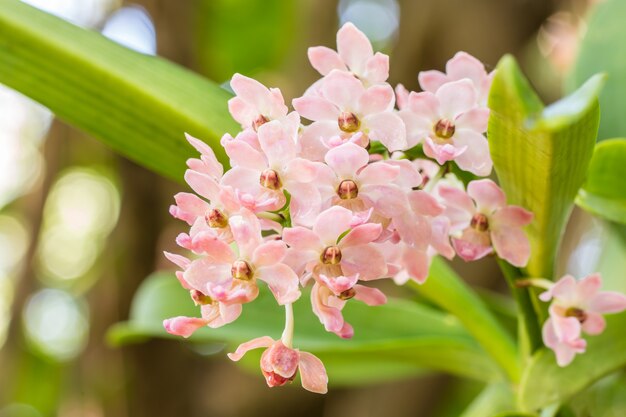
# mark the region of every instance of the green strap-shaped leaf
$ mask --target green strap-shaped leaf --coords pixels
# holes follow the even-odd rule
[[[520,367],[517,348],[511,335],[505,330],[479,297],[441,258],[435,258],[431,266],[429,279],[423,284],[418,284],[412,281],[411,287],[444,309],[454,314],[465,327],[504,370],[512,381],[517,382],[520,377]]]
[[[463,412],[459,417],[487,417],[494,416],[495,414],[504,412],[508,410],[513,410],[516,408],[514,395],[510,385],[502,383],[494,383],[486,386],[484,389]]]
[[[626,103],[626,27],[623,22],[626,15],[626,3],[622,0],[604,0],[596,5],[588,23],[584,38],[581,43],[577,58],[572,70],[568,76],[567,83],[570,90],[574,89],[592,75],[599,72],[604,72],[608,74],[607,84],[600,96],[600,102],[602,109],[598,138],[601,140],[610,138],[626,136],[626,119],[623,114]]]
[[[183,133],[187,132],[211,144],[220,159],[225,160],[225,155],[218,143],[222,133],[236,131],[237,127],[228,113],[226,104],[229,94],[213,83],[161,58],[148,56],[127,49],[94,32],[82,29],[16,0],[0,0],[0,82],[17,90],[48,107],[61,119],[100,139],[115,150],[154,171],[180,181],[185,168],[185,160],[196,153],[185,141]]]
[[[590,165],[587,179],[577,195],[576,202],[582,208],[594,214],[612,221],[626,225],[626,138],[606,140],[596,145]]]
[[[296,327],[294,345],[302,350],[313,352],[327,363],[331,381],[334,373],[341,375],[340,383],[357,383],[410,375],[423,372],[424,368],[444,371],[480,380],[502,380],[501,372],[455,318],[407,300],[392,299],[384,306],[370,307],[356,301],[350,301],[345,310],[345,318],[355,327],[355,334],[352,340],[343,340],[333,334],[325,332],[317,317],[313,315],[307,290],[294,306]],[[108,339],[116,345],[148,337],[172,337],[165,332],[162,325],[163,319],[180,315],[197,316],[199,312],[190,299],[187,291],[181,288],[172,273],[160,273],[146,279],[133,300],[130,321],[113,326]],[[278,305],[270,294],[262,288],[261,294],[254,303],[246,304],[241,318],[235,322],[218,329],[202,328],[189,339],[193,342],[227,342],[230,348],[246,340],[265,335],[276,338],[280,337],[284,323],[284,309]],[[344,371],[346,363],[352,368],[352,373]]]
[[[606,77],[595,75],[573,94],[547,107],[543,105],[511,56],[506,56],[499,62],[489,99],[489,106],[492,110],[488,130],[489,144],[496,172],[510,204],[520,205],[535,213],[534,221],[527,229],[531,244],[531,259],[526,269],[530,276],[552,278],[554,261],[561,235],[577,192],[584,181],[596,138],[599,117],[598,94]]]

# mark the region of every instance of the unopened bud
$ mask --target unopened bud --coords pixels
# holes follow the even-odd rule
[[[356,295],[356,291],[354,288],[350,288],[342,292],[338,295],[336,296],[342,300],[348,300],[352,298]]]
[[[271,169],[267,169],[261,173],[259,181],[260,181],[261,186],[272,190],[276,190],[280,189],[282,185],[280,178],[278,174],[275,170]]]
[[[320,258],[323,264],[332,265],[337,265],[341,262],[342,254],[340,248],[336,246],[331,246],[324,249]]]
[[[348,112],[342,112],[338,118],[338,125],[340,129],[344,132],[348,133],[352,133],[358,131],[360,126],[360,122],[358,118],[354,113]]]
[[[190,290],[190,295],[196,306],[201,305],[207,305],[212,303],[213,301],[211,298],[200,291],[195,289]]]
[[[233,263],[231,269],[232,278],[248,281],[252,278],[252,270],[247,262],[242,260],[238,260]]]
[[[455,127],[454,123],[447,119],[441,119],[435,124],[434,129],[435,134],[440,138],[445,139],[449,139],[454,135],[455,131]]]
[[[356,198],[358,195],[358,188],[355,182],[351,180],[343,180],[339,185],[337,191],[338,196],[344,200]]]
[[[224,228],[228,226],[228,219],[222,211],[218,209],[210,209],[205,216],[207,222],[210,227],[215,228]]]
[[[482,232],[487,231],[489,227],[489,224],[487,216],[481,213],[476,213],[472,218],[470,224],[471,227],[476,230]]]
[[[588,317],[586,312],[582,309],[575,307],[569,307],[565,312],[565,316],[568,317],[573,317],[579,320],[580,323],[584,323]]]
[[[266,116],[260,115],[252,122],[252,126],[255,132],[256,131],[257,131],[260,126],[270,121],[269,120]]]

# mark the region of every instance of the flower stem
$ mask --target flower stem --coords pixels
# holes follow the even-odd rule
[[[281,338],[282,344],[291,349],[293,346],[294,318],[292,304],[285,304],[285,327]]]

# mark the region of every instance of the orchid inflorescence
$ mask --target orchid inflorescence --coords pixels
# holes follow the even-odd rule
[[[423,284],[427,277],[430,263],[435,255],[472,261],[494,254],[518,268],[526,265],[530,256],[530,244],[522,228],[533,220],[533,215],[522,207],[507,205],[504,192],[491,179],[477,179],[491,175],[492,166],[486,134],[489,111],[485,104],[494,72],[488,74],[481,62],[461,51],[447,63],[446,72],[428,71],[418,74],[422,92],[408,92],[401,84],[394,90],[388,83],[389,57],[374,51],[367,37],[349,22],[337,32],[337,51],[324,47],[309,48],[310,63],[323,76],[292,102],[295,111],[290,112],[279,89],[267,88],[255,80],[236,74],[230,84],[236,95],[229,102],[229,110],[243,130],[234,137],[226,133],[221,141],[233,167],[225,173],[210,146],[188,135],[188,141],[202,156],[189,160],[185,179],[195,193],[178,193],[170,213],[192,227],[177,238],[177,244],[195,254],[193,259],[166,252],[166,256],[181,269],[176,276],[201,310],[201,317],[174,317],[163,322],[167,332],[186,337],[203,326],[217,328],[238,319],[244,304],[254,301],[259,292],[259,281],[265,282],[279,305],[285,306],[287,324],[280,340],[265,335],[240,345],[229,357],[237,362],[249,349],[265,348],[260,366],[269,386],[280,386],[292,380],[299,369],[304,389],[324,394],[327,390],[327,374],[320,359],[293,347],[294,320],[292,306],[301,296],[301,288],[311,283],[311,307],[327,331],[351,339],[355,330],[343,319],[342,310],[352,298],[372,306],[386,303],[386,296],[368,282],[391,277],[399,285],[411,279]],[[616,312],[626,307],[626,299],[619,294],[597,292],[601,280],[596,274],[578,283],[569,276],[555,284],[536,281],[549,289],[541,299],[554,299],[544,330],[545,344],[556,352],[559,364],[564,365],[586,347],[580,331],[595,335],[605,327],[600,313]],[[466,185],[451,172],[460,169],[477,178]]]

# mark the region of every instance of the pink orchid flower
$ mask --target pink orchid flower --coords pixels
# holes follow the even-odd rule
[[[230,113],[236,121],[240,123],[243,129],[251,129],[256,130],[263,124],[271,120],[280,119],[287,115],[288,110],[281,92],[276,88],[269,89],[259,82],[253,79],[244,76],[240,74],[235,74],[229,84],[236,94],[236,97],[230,99],[228,103]]]
[[[403,121],[393,110],[395,100],[393,89],[388,84],[374,85],[366,89],[361,82],[349,73],[333,69],[321,82],[318,95],[307,95],[293,100],[293,106],[300,115],[314,122],[307,128],[301,139],[304,147],[315,148],[316,142],[320,142],[317,147],[324,148],[320,138],[324,137],[329,138],[337,136],[347,139],[359,131],[366,137],[365,145],[371,140],[379,141],[391,151],[406,149],[406,133]]]
[[[429,157],[436,159],[439,164],[454,160],[460,168],[480,176],[488,176],[492,169],[492,163],[489,152],[488,143],[483,134],[486,130],[489,113],[488,109],[476,107],[476,93],[470,80],[465,79],[445,84],[434,93],[428,91],[418,93],[410,92],[406,106],[398,113],[405,123],[409,148],[423,142],[424,152]]]
[[[544,324],[542,331],[544,342],[548,348],[552,349],[555,353],[558,365],[564,367],[572,362],[576,354],[584,353],[586,349],[586,341],[580,338],[580,333],[581,327],[579,322],[575,319],[571,320],[558,317],[559,318],[549,318]]]
[[[559,323],[567,326],[569,322],[578,322],[580,329],[587,334],[594,335],[602,333],[607,325],[602,314],[617,313],[626,309],[626,296],[620,293],[611,291],[600,291],[602,284],[601,275],[597,272],[577,281],[572,275],[566,275],[556,282],[546,291],[538,297],[543,301],[552,301],[549,310],[552,318],[562,318],[554,323],[554,327],[558,329]]]
[[[420,85],[424,91],[435,93],[444,84],[464,79],[470,79],[476,92],[476,103],[480,106],[486,106],[489,92],[495,72],[487,73],[484,66],[479,60],[467,53],[462,51],[456,53],[454,57],[449,60],[446,65],[446,73],[435,70],[425,71],[419,73],[418,78]]]
[[[229,353],[228,357],[234,361],[238,361],[250,350],[260,348],[268,348],[262,353],[260,364],[262,372],[269,387],[281,386],[293,381],[299,369],[302,386],[307,390],[315,393],[326,394],[328,379],[324,365],[318,358],[310,353],[301,351],[285,346],[281,340],[275,341],[267,335],[241,344],[234,353]]]
[[[278,240],[263,241],[259,220],[250,211],[245,211],[229,219],[230,228],[239,253],[235,252],[229,245],[215,236],[208,233],[199,233],[193,237],[193,246],[206,255],[192,261],[183,274],[184,280],[213,299],[228,304],[239,304],[252,301],[258,294],[257,279],[266,282],[277,301],[281,305],[291,303],[300,297],[298,278],[294,271],[283,262],[287,251],[285,243]]]
[[[361,280],[370,280],[382,278],[386,273],[386,264],[383,256],[371,243],[377,239],[383,230],[380,224],[369,223],[361,224],[353,227],[354,217],[353,213],[349,210],[339,206],[333,206],[320,214],[311,229],[299,226],[283,229],[283,241],[290,246],[290,256],[294,259],[290,262],[297,262],[296,269],[299,273],[307,272],[316,277],[325,276],[327,281],[337,277],[348,277],[353,280],[356,275]]]
[[[460,232],[460,236],[452,238],[452,243],[458,255],[467,262],[479,259],[495,251],[501,257],[516,267],[524,267],[527,263],[530,256],[530,245],[522,227],[532,222],[533,214],[518,206],[506,205],[506,198],[504,192],[492,181],[488,179],[471,181],[467,188],[467,193],[455,187],[444,185],[438,187],[439,194],[446,204],[446,214],[452,222],[452,230]]]
[[[337,33],[337,52],[329,48],[322,46],[308,48],[308,56],[312,66],[322,75],[326,76],[333,70],[350,72],[360,80],[367,85],[381,84],[387,80],[389,71],[389,56],[378,52],[374,54],[372,46],[367,36],[348,21]]]

